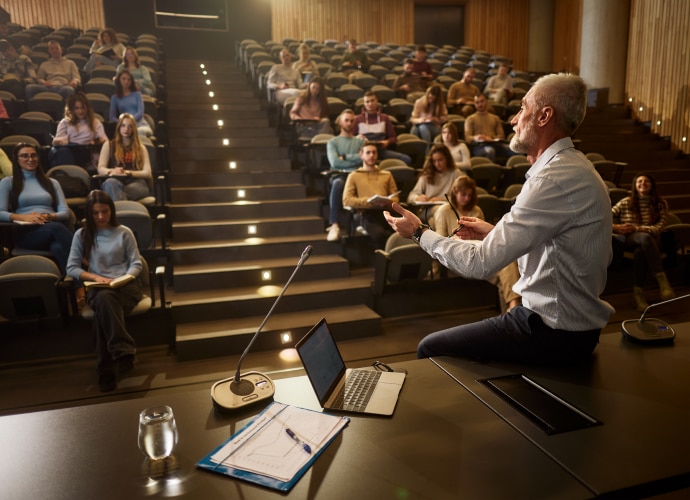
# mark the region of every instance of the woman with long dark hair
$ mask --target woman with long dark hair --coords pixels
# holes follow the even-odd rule
[[[99,386],[102,391],[114,390],[117,385],[117,379],[132,370],[136,350],[134,340],[126,329],[125,315],[133,309],[142,297],[142,287],[138,277],[143,267],[135,237],[130,229],[118,223],[113,200],[102,190],[94,190],[87,197],[85,225],[74,234],[67,267],[69,276],[84,282],[87,287],[86,302],[94,312],[93,327],[96,345]],[[122,285],[115,287],[109,286],[115,279],[127,276]],[[91,281],[101,285],[90,285]]]
[[[66,273],[66,265],[72,238],[72,234],[67,225],[71,216],[62,189],[57,181],[46,177],[41,166],[40,155],[36,146],[26,143],[20,143],[15,148],[12,155],[12,176],[0,179],[0,221],[26,225],[15,233],[15,246],[32,250],[47,250],[51,252],[62,272]]]
[[[430,144],[441,131],[441,127],[448,119],[448,111],[444,102],[441,86],[433,85],[426,89],[425,95],[416,100],[411,114],[410,121],[413,125],[411,133],[418,136]]]
[[[661,232],[665,226],[668,212],[667,202],[657,194],[656,183],[653,177],[646,173],[642,173],[635,176],[632,182],[631,195],[619,201],[612,209],[614,220],[619,219],[613,225],[613,235],[614,248],[620,252],[626,249],[634,250],[634,299],[637,310],[643,312],[648,306],[644,293],[644,287],[647,274],[650,269],[659,283],[661,300],[668,300],[676,296],[669,283],[663,268],[659,249]]]
[[[303,120],[314,121],[311,123],[298,123],[298,132],[300,137],[312,137],[319,133],[332,133],[332,128],[330,124],[328,104],[327,98],[323,82],[319,76],[311,79],[306,88],[297,98],[290,112],[290,118],[293,120]]]
[[[116,90],[111,99],[109,114],[109,120],[116,123],[121,115],[127,113],[132,115],[136,122],[139,135],[148,136],[154,135],[152,129],[144,117],[144,105],[142,95],[137,84],[129,70],[123,69],[117,75],[114,81]]]

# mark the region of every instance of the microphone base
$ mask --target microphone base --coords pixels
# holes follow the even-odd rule
[[[272,381],[268,376],[258,372],[248,372],[240,376],[240,381],[236,382],[234,376],[217,382],[211,387],[211,397],[215,408],[222,412],[232,412],[248,406],[272,399],[275,392],[275,387]]]
[[[621,325],[621,329],[624,337],[635,342],[647,344],[668,343],[673,343],[675,336],[673,328],[663,321],[653,318],[647,318],[642,321],[636,319],[623,321]]]

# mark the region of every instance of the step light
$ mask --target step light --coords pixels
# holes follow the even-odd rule
[[[205,70],[203,71],[202,72],[203,75],[207,75],[207,71]]]
[[[205,66],[202,62],[200,65],[201,70],[202,69],[206,68],[205,67]]]
[[[229,146],[230,142],[231,141],[227,138],[224,138],[223,141],[223,146]]]
[[[214,111],[217,111],[219,108],[220,107],[216,104],[212,104],[214,105],[212,107]]]
[[[292,343],[292,337],[291,332],[287,331],[289,332],[284,332],[280,334],[280,336],[281,344],[285,344]]]
[[[256,235],[257,233],[257,226],[255,225],[249,225],[247,229],[248,229],[248,234],[251,235]]]
[[[237,192],[237,194],[238,198],[242,199],[245,198],[246,193],[244,189],[239,189]]]
[[[272,274],[270,270],[265,270],[261,272],[261,279],[264,281],[270,281],[272,277]]]
[[[209,91],[209,97],[214,97],[214,93],[213,91]]]
[[[212,80],[208,79],[204,82],[208,85],[211,85],[211,81]]]
[[[217,124],[219,128],[222,128],[224,124],[224,122],[222,119],[217,121]]]
[[[237,165],[235,161],[230,161],[229,164],[229,169],[236,169],[237,167]]]

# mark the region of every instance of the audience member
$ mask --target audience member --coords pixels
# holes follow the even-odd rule
[[[411,158],[407,155],[391,149],[397,141],[397,137],[389,116],[381,112],[381,109],[377,97],[371,90],[364,93],[362,113],[356,116],[355,122],[356,130],[356,134],[367,141],[376,145],[378,150],[377,158],[381,159],[394,158],[400,159],[408,165],[411,165]]]
[[[98,66],[105,65],[115,67],[121,62],[125,54],[125,46],[119,41],[116,31],[110,28],[107,28],[100,32],[98,36],[94,41],[90,49],[90,56],[83,69],[84,72],[90,75],[93,70]]]
[[[440,236],[450,237],[459,223],[456,213],[463,217],[471,217],[482,220],[486,220],[483,211],[477,204],[477,189],[476,182],[468,176],[461,176],[455,180],[449,191],[449,198],[451,205],[447,204],[441,205],[435,215],[436,231]],[[498,287],[499,292],[508,311],[520,304],[520,295],[513,291],[513,287],[520,278],[517,262],[513,261],[486,280]]]
[[[297,129],[299,137],[312,137],[319,133],[332,133],[329,116],[327,97],[322,81],[320,77],[315,77],[307,84],[307,88],[298,96],[290,112],[290,119],[297,122]],[[299,121],[306,121],[301,123]]]
[[[127,331],[124,316],[134,308],[142,297],[142,287],[139,276],[143,268],[135,237],[130,229],[118,223],[114,202],[106,193],[100,190],[93,190],[87,198],[85,223],[74,235],[69,255],[68,274],[76,280],[107,284],[125,275],[129,275],[134,278],[117,287],[89,287],[86,296],[86,301],[94,313],[92,330],[94,334],[96,348],[98,381],[100,390],[106,392],[116,389],[118,380],[133,369],[136,351],[134,338]]]
[[[310,49],[308,45],[304,43],[301,43],[298,49],[299,59],[293,64],[293,68],[299,72],[301,76],[301,80],[303,83],[307,83],[315,76],[319,76],[318,68],[315,62],[310,59]]]
[[[513,82],[511,76],[508,74],[509,68],[507,64],[500,64],[497,74],[489,78],[486,83],[484,90],[484,94],[490,99],[505,106],[513,96]]]
[[[431,148],[416,184],[409,194],[407,200],[410,204],[430,202],[445,202],[445,196],[450,192],[455,180],[462,174],[455,166],[450,152],[444,144],[434,144]],[[425,206],[418,211],[422,219],[434,228],[434,216],[440,205]]]
[[[347,76],[351,83],[355,77],[367,72],[370,64],[369,58],[367,56],[363,51],[358,49],[356,40],[352,39],[347,42],[347,50],[343,57],[339,70]]]
[[[660,253],[660,236],[666,224],[668,209],[668,203],[657,194],[656,183],[653,177],[647,174],[637,174],[632,183],[631,195],[620,200],[612,209],[613,218],[618,220],[613,226],[613,241],[615,254],[622,254],[624,250],[634,250],[634,299],[637,310],[643,312],[648,306],[644,293],[644,289],[647,273],[651,270],[659,284],[661,299],[668,300],[676,296],[669,283],[663,268]]]
[[[513,288],[522,298],[522,304],[503,315],[437,332],[424,338],[418,347],[418,357],[461,356],[475,359],[513,362],[562,364],[589,360],[602,330],[615,310],[599,297],[606,286],[607,268],[611,258],[611,205],[606,185],[587,158],[574,147],[571,137],[584,118],[587,101],[587,88],[581,77],[562,73],[542,76],[523,98],[521,111],[510,121],[516,131],[510,144],[514,151],[526,155],[532,165],[521,192],[510,211],[495,226],[473,217],[460,217],[457,235],[451,238],[435,233],[422,224],[418,217],[396,204],[392,207],[401,217],[385,214],[390,225],[404,237],[412,238],[434,258],[461,276],[477,279],[486,279],[517,259],[521,278]]]
[[[110,122],[117,122],[119,118],[122,114],[129,114],[134,117],[139,134],[145,136],[152,136],[153,132],[151,127],[144,117],[144,105],[142,95],[131,73],[126,69],[118,73],[115,79],[115,92],[111,97],[109,116]]]
[[[39,92],[48,91],[58,93],[65,99],[70,95],[74,94],[76,88],[81,85],[81,77],[78,69],[75,63],[69,59],[63,58],[61,45],[57,41],[53,40],[48,42],[48,47],[49,59],[41,64],[37,72],[37,84],[28,84],[25,89],[26,99],[30,99]]]
[[[327,241],[338,241],[340,237],[339,215],[343,205],[343,194],[345,182],[348,174],[362,165],[362,159],[359,153],[365,140],[359,137],[355,137],[355,113],[350,109],[345,109],[335,121],[340,128],[339,135],[329,140],[327,144],[327,156],[331,168],[339,173],[330,175],[329,214],[329,226],[327,230]]]
[[[29,57],[18,53],[16,49],[11,43],[6,40],[0,40],[0,52],[3,56],[0,62],[0,76],[2,80],[0,84],[0,90],[5,90],[11,92],[19,99],[25,98],[25,86],[36,82],[36,68]]]
[[[470,143],[471,152],[473,156],[481,156],[489,158],[492,162],[496,161],[497,155],[505,158],[516,155],[504,142],[505,136],[502,121],[494,114],[489,112],[487,108],[487,98],[482,94],[475,97],[475,102],[476,112],[469,116],[465,121],[465,140]]]
[[[470,152],[465,142],[459,139],[459,135],[455,124],[451,122],[447,122],[442,126],[441,133],[441,141],[450,151],[456,167],[464,171],[468,171],[471,167]]]
[[[280,53],[281,64],[276,64],[272,67],[267,76],[267,85],[268,89],[273,90],[276,102],[281,105],[290,97],[299,95],[301,78],[299,71],[292,67],[292,57],[290,53],[287,49],[283,49]]]
[[[350,173],[345,184],[343,196],[343,205],[357,209],[361,218],[361,224],[364,230],[374,242],[376,248],[383,249],[387,239],[391,232],[381,210],[391,210],[391,202],[399,202],[399,192],[392,174],[386,170],[380,170],[377,165],[378,153],[375,144],[365,143],[359,152],[363,163],[362,167]],[[369,201],[375,195],[382,197]]]
[[[413,65],[412,72],[418,75],[429,84],[435,77],[433,69],[429,62],[427,60],[427,56],[426,47],[423,45],[418,45],[415,51],[415,57],[413,60]]]
[[[116,71],[118,75],[123,70],[128,70],[134,79],[142,93],[154,98],[156,89],[152,80],[149,68],[146,66],[141,64],[138,53],[135,47],[128,46],[125,50],[121,63],[118,65]]]
[[[404,60],[403,67],[403,73],[397,77],[393,84],[392,88],[399,97],[405,98],[413,102],[424,95],[427,85],[426,81],[420,75],[413,72],[414,62],[412,59],[408,58]]]
[[[0,149],[0,179],[12,176],[12,162],[7,156],[4,150]]]
[[[476,86],[472,84],[475,74],[474,68],[469,68],[464,72],[462,80],[451,85],[448,92],[446,100],[447,106],[451,113],[460,115],[467,117],[475,111],[474,98],[482,93]]]
[[[448,112],[444,101],[441,87],[437,85],[432,85],[427,90],[424,96],[416,100],[409,122],[413,125],[411,133],[430,143],[440,134],[442,125],[448,120]]]
[[[101,151],[98,166],[98,175],[109,177],[102,184],[102,189],[114,200],[138,200],[149,195],[152,176],[150,161],[147,149],[141,142],[134,117],[130,114],[124,113],[119,117],[113,140],[104,142]]]
[[[69,164],[76,164],[84,166],[82,161],[77,159],[71,146],[80,145],[100,145],[107,141],[107,137],[102,122],[96,118],[92,108],[85,94],[80,91],[68,97],[65,109],[64,117],[58,124],[50,153],[50,166]],[[92,156],[88,150],[89,161]]]
[[[73,233],[68,228],[70,213],[62,190],[57,180],[47,178],[40,163],[40,157],[37,147],[26,143],[20,143],[14,148],[12,156],[12,175],[0,180],[0,221],[26,224],[15,235],[15,244],[19,247],[32,250],[45,250],[50,251],[63,274],[66,272],[66,266]]]

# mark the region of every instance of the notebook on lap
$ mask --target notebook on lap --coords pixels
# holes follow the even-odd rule
[[[321,319],[295,346],[321,406],[326,409],[349,412],[385,415],[392,415],[405,378],[405,373],[395,372],[384,372],[366,369],[347,369],[325,319]]]

